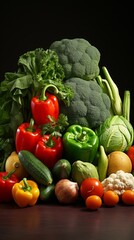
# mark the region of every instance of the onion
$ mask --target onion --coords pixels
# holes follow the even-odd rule
[[[55,194],[59,202],[64,204],[68,204],[76,202],[77,198],[78,200],[79,192],[79,188],[77,182],[73,182],[68,179],[62,179],[58,181],[55,186]]]

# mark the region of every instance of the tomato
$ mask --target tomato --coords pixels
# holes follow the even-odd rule
[[[126,153],[130,159],[132,164],[132,170],[134,170],[134,144],[133,146],[129,147],[128,151]]]
[[[134,190],[125,190],[125,191],[121,196],[122,202],[126,204],[127,205],[134,205]]]
[[[102,200],[99,196],[95,195],[90,195],[92,196],[87,197],[85,201],[86,207],[90,210],[96,210],[100,208],[102,204]]]
[[[102,197],[102,196],[104,192],[103,186],[101,182],[98,179],[94,178],[87,178],[84,180],[83,181],[80,186],[80,194],[85,201],[87,197],[92,195],[96,195],[100,197]]]
[[[103,201],[106,206],[112,207],[116,205],[119,201],[119,197],[117,193],[111,190],[107,190],[109,191],[104,192],[103,197]]]

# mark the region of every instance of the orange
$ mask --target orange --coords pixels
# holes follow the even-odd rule
[[[102,200],[101,197],[100,197],[97,195],[90,195],[92,196],[88,196],[85,201],[86,207],[90,210],[96,210],[100,208],[102,204]]]
[[[127,205],[134,205],[134,190],[125,190],[125,191],[121,196],[122,202],[126,204]]]
[[[119,201],[119,195],[115,192],[111,190],[106,190],[108,191],[104,192],[103,197],[103,201],[106,206],[112,207],[116,205]]]

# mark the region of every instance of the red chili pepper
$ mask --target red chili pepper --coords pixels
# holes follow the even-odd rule
[[[41,130],[39,129],[37,125],[35,125],[33,119],[31,119],[30,123],[23,123],[17,128],[15,142],[16,147],[16,151],[17,153],[21,150],[27,150],[33,153],[34,153],[36,145],[38,141],[41,136],[40,134]]]
[[[34,153],[36,157],[42,161],[48,168],[52,169],[55,164],[58,160],[62,158],[63,148],[62,140],[61,138],[61,134],[60,134],[56,132],[52,132],[54,133],[44,135],[38,142],[36,146],[35,153]]]
[[[13,169],[12,171],[8,173],[9,172],[0,172],[0,203],[6,203],[11,201],[12,200],[13,200],[12,192],[12,188],[15,183],[19,182],[19,180],[15,174],[13,174],[15,170]]]
[[[132,170],[134,170],[134,145],[130,146],[126,153],[129,157],[132,163]]]
[[[52,117],[56,120],[58,119],[59,113],[59,103],[58,98],[54,95],[46,91],[48,87],[52,87],[56,89],[55,93],[58,93],[58,89],[53,85],[49,84],[44,88],[40,97],[36,96],[31,99],[31,108],[32,114],[36,124],[38,125],[42,125],[50,122],[50,120],[48,116]]]

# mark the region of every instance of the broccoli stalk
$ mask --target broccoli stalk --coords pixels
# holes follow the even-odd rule
[[[104,76],[105,79],[102,79],[101,76],[98,76],[97,79],[98,84],[101,86],[102,90],[108,94],[110,98],[112,106],[112,109],[113,115],[122,115],[122,101],[120,96],[118,87],[117,86],[112,79],[106,67],[102,67],[102,69]]]

